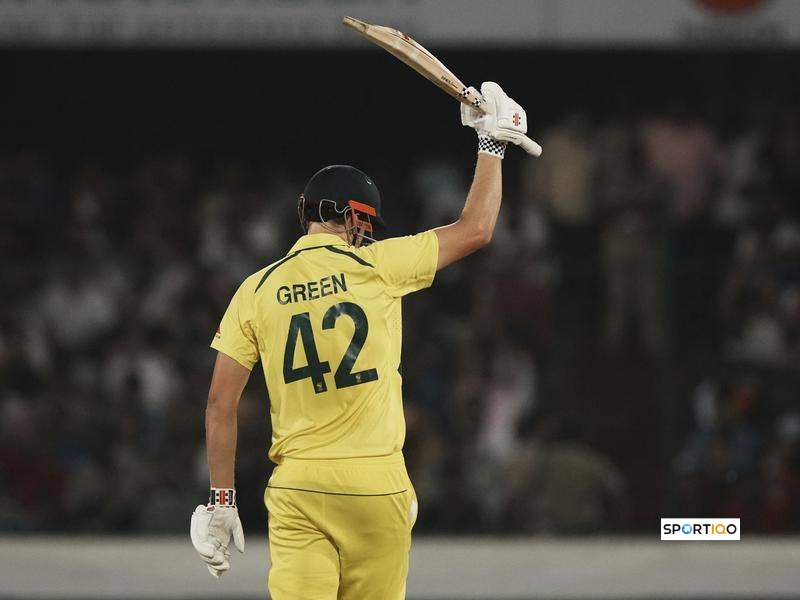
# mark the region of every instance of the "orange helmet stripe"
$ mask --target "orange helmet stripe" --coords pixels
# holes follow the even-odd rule
[[[377,214],[375,208],[366,204],[353,200],[349,200],[348,205],[354,210],[359,211],[371,216],[376,216]]]

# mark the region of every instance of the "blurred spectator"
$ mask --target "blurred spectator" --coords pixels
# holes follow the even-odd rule
[[[624,477],[617,467],[601,454],[581,441],[566,425],[549,416],[543,416],[533,425],[505,475],[508,486],[507,490],[511,531],[517,532],[540,533],[597,533],[619,526],[625,503],[625,488]]]
[[[587,225],[593,215],[594,210],[592,189],[595,163],[597,156],[594,139],[590,133],[590,124],[587,117],[577,111],[569,115],[555,126],[547,130],[541,137],[542,146],[547,148],[547,152],[537,159],[529,159],[523,182],[525,198],[530,202],[541,203],[547,206],[549,216],[556,224],[566,226]]]
[[[637,347],[649,356],[662,356],[666,349],[665,314],[665,225],[664,196],[643,173],[637,131],[632,120],[620,117],[607,123],[598,134],[598,161],[596,179],[598,204],[600,208],[602,229],[601,242],[605,280],[605,304],[604,331],[606,348],[613,356],[620,353],[633,332],[637,332]]]
[[[723,163],[722,149],[717,137],[709,125],[691,114],[683,102],[675,100],[667,113],[654,116],[645,120],[642,126],[642,138],[645,167],[654,180],[667,186],[670,191],[672,214],[679,220],[687,220],[701,215],[711,206],[713,192],[720,176]]]
[[[568,112],[557,122],[544,130],[540,140],[547,149],[540,158],[525,160],[521,181],[522,191],[521,220],[536,214],[545,218],[547,223],[547,238],[554,264],[553,319],[558,325],[560,346],[568,352],[581,345],[584,332],[592,327],[598,305],[597,251],[596,202],[594,183],[598,155],[596,144],[595,126],[585,112],[576,109]]]

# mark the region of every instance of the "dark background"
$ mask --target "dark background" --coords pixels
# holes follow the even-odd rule
[[[446,95],[379,51],[164,51],[138,50],[1,50],[0,59],[4,82],[3,102],[3,149],[36,148],[57,155],[132,158],[138,153],[191,150],[207,158],[221,155],[278,156],[314,163],[334,159],[345,153],[355,161],[372,156],[379,143],[388,163],[394,156],[417,159],[427,152],[469,153],[453,128],[452,105]],[[522,50],[485,48],[478,52],[448,50],[437,53],[464,81],[478,82],[493,77],[531,107],[531,123],[546,125],[576,107],[598,120],[612,116],[614,111],[664,108],[678,97],[726,130],[734,129],[761,107],[791,106],[798,101],[797,58],[794,52],[712,51],[687,53],[651,50],[543,49]]]

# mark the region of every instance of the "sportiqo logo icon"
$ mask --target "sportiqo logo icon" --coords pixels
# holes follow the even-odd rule
[[[661,519],[661,540],[674,541],[699,541],[703,540],[730,541],[738,541],[740,537],[740,519],[717,519],[713,518],[703,519],[669,518],[671,519]]]

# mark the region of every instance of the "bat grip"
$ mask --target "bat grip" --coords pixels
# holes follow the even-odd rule
[[[484,116],[486,113],[484,97],[478,91],[473,88],[468,88],[462,84],[462,93],[456,96],[460,102],[476,110]]]

